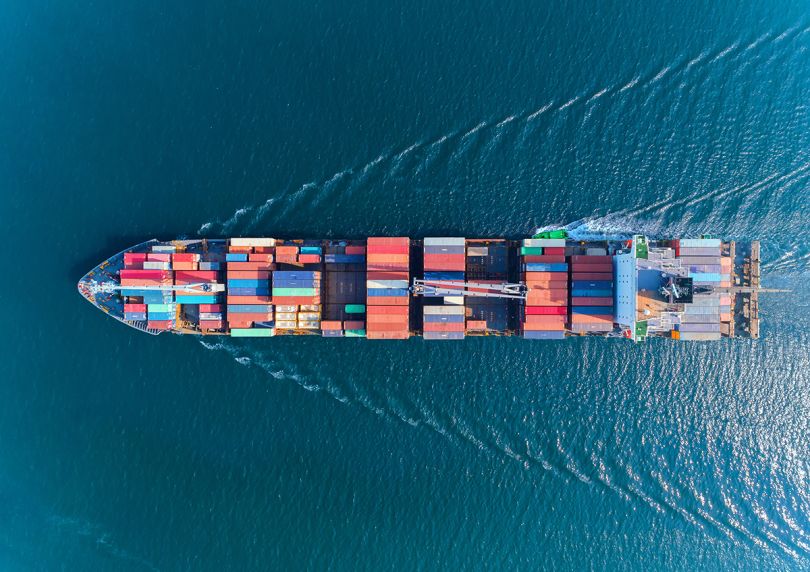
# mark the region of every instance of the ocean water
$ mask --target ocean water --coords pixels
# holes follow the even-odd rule
[[[0,291],[5,329],[0,354],[0,570],[19,570],[805,570],[810,568],[810,246],[810,16],[806,2],[371,2],[87,2],[4,0],[0,5],[0,248],[4,263]],[[578,340],[555,343],[470,339],[460,343],[372,343],[359,340],[288,339],[203,342],[192,337],[140,335],[93,310],[75,291],[76,280],[98,261],[141,239],[242,234],[352,238],[376,234],[520,235],[563,223],[578,237],[643,231],[653,236],[712,234],[763,241],[764,284],[792,291],[762,297],[762,339],[703,344]]]

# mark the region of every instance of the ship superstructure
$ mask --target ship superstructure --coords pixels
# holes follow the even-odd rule
[[[638,235],[626,240],[579,241],[568,238],[565,231],[552,231],[521,239],[445,237],[373,237],[363,240],[328,240],[248,238],[147,241],[114,255],[84,276],[77,286],[84,297],[107,314],[136,329],[155,335],[165,332],[208,336],[265,337],[280,335],[311,335],[403,340],[418,335],[427,340],[459,340],[468,336],[515,335],[530,339],[558,340],[573,336],[623,337],[639,342],[653,336],[688,341],[707,341],[736,336],[759,337],[758,299],[760,288],[759,242],[741,244],[712,237],[654,240]]]

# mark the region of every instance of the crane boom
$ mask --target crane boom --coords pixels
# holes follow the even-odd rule
[[[412,289],[414,295],[427,295],[485,297],[525,299],[527,290],[526,285],[503,282],[495,284],[452,280],[434,280],[414,279]]]

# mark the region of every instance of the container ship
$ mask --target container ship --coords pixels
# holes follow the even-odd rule
[[[372,237],[362,240],[327,240],[247,238],[146,241],[110,257],[85,275],[78,283],[78,290],[89,302],[121,323],[154,336],[166,332],[207,336],[262,337],[289,335],[402,340],[418,335],[427,340],[461,340],[468,336],[516,336],[536,340],[560,340],[576,336],[622,337],[639,343],[652,336],[684,341],[708,341],[739,336],[759,338],[758,296],[760,292],[760,242],[739,243],[712,237],[659,240],[637,235],[625,240],[578,241],[559,230],[538,233],[530,238]]]

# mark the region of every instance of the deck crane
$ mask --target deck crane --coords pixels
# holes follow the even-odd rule
[[[525,299],[528,290],[525,284],[503,283],[494,284],[453,280],[434,280],[414,279],[411,290],[414,295],[459,296],[485,297],[500,298]]]

